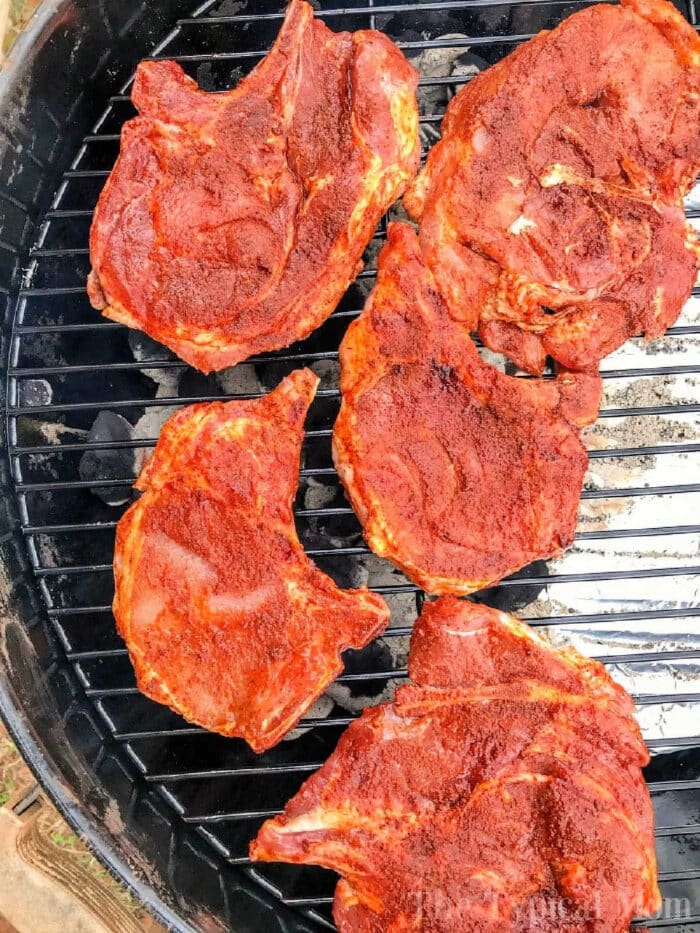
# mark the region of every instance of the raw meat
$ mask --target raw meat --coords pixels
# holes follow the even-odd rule
[[[168,705],[190,721],[225,735],[243,737],[258,752],[271,747],[293,726],[343,668],[339,653],[347,647],[363,647],[387,625],[389,612],[382,598],[364,589],[342,591],[307,558],[296,535],[291,507],[297,486],[304,419],[319,379],[309,370],[297,370],[274,391],[260,400],[192,405],[177,412],[164,426],[155,452],[136,483],[143,494],[118,523],[114,563],[116,590],[114,612],[121,635],[127,643],[140,689],[151,698]]]
[[[308,335],[328,317],[360,269],[363,252],[383,211],[400,195],[419,165],[417,74],[391,40],[377,32],[334,33],[314,17],[310,4],[293,0],[273,50],[234,90],[221,94],[202,92],[174,61],[144,62],[137,71],[132,98],[141,115],[124,126],[119,158],[100,198],[89,241],[93,268],[88,285],[91,303],[108,317],[143,330],[204,372],[222,369],[259,352],[281,348]]]
[[[540,375],[547,353],[570,369],[595,370],[600,359],[637,334],[658,338],[676,319],[695,282],[699,254],[697,236],[685,220],[681,200],[700,170],[700,38],[677,10],[664,0],[622,0],[622,6],[597,4],[574,14],[552,32],[543,32],[470,82],[450,103],[442,127],[442,140],[431,150],[425,168],[403,200],[410,215],[420,222],[421,247],[452,314],[480,335],[487,347],[506,354],[524,370]]]
[[[379,259],[378,282],[361,315],[349,328],[340,349],[342,404],[333,435],[335,465],[374,552],[395,562],[414,581],[429,592],[464,594],[480,589],[536,559],[558,554],[573,538],[587,456],[575,426],[596,418],[601,383],[597,375],[564,372],[556,382],[509,377],[481,360],[467,330],[451,320],[422,257],[415,232],[406,224],[392,224]]]
[[[415,685],[398,687],[394,702],[369,709],[347,729],[331,757],[288,804],[283,815],[265,823],[251,849],[252,859],[319,864],[342,874],[335,893],[334,914],[340,933],[393,933],[410,930],[438,933],[525,933],[626,933],[634,914],[653,914],[662,904],[656,882],[652,805],[640,768],[649,761],[628,694],[611,680],[603,666],[571,650],[556,651],[516,619],[475,604],[446,597],[425,605],[412,639],[408,670]]]

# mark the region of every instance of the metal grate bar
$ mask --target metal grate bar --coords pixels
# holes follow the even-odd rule
[[[575,6],[592,5],[600,0],[531,0],[445,0],[445,2],[434,2],[384,4],[375,5],[371,9],[372,14],[421,13],[432,11],[469,10],[484,7],[494,7],[547,6],[560,5]],[[184,27],[195,25],[213,26],[234,23],[257,22],[284,19],[284,12],[260,14],[238,14],[211,16],[204,19],[186,17],[178,19],[177,26]],[[343,7],[324,10],[315,10],[315,16],[322,19],[342,16],[367,15],[369,11],[367,7]]]
[[[144,779],[150,783],[178,783],[191,780],[200,781],[215,778],[236,778],[263,775],[312,773],[322,766],[323,761],[301,763],[293,762],[269,765],[261,763],[253,767],[225,767],[196,770],[165,772],[155,772],[144,774]],[[242,810],[189,817],[191,822],[218,822],[232,820],[260,818],[266,816],[267,812]],[[683,789],[697,789],[697,782],[689,781],[689,787],[679,788],[675,785],[686,782],[669,782],[649,783],[650,788],[660,791]],[[314,721],[314,728],[320,725],[331,726],[346,726],[358,717],[351,716]],[[660,695],[656,697],[640,697],[635,700],[640,705],[662,704],[669,701],[667,696]],[[688,695],[687,701],[682,694],[679,702],[699,702],[700,694]],[[662,748],[674,749],[674,739],[663,740]],[[305,729],[312,720],[302,719],[298,725]],[[680,739],[679,749],[686,747],[690,739]],[[405,675],[393,674],[392,679],[404,679]],[[136,691],[132,691],[122,690],[123,696]],[[131,741],[120,736],[120,741]]]
[[[677,693],[641,694],[631,692],[630,694],[638,706],[652,706],[670,704],[693,704],[700,703],[700,692]],[[140,695],[137,686],[85,687],[86,696],[99,700],[118,698]],[[327,728],[347,725],[356,718],[352,714],[325,719],[304,718],[298,723],[301,728]],[[137,730],[120,733],[115,732],[115,736],[122,741],[129,741],[156,737],[165,733],[176,736],[183,734],[183,729],[175,728],[171,730]],[[406,679],[407,671],[398,669],[383,673],[372,679],[389,681]],[[672,738],[660,740],[656,747],[672,747],[674,740]],[[202,729],[193,726],[187,734],[211,734]],[[342,675],[336,682],[350,682],[347,675]],[[369,680],[369,678],[358,675],[358,680]],[[381,591],[374,588],[375,593]],[[681,651],[680,657],[685,657]]]
[[[95,142],[119,142],[121,138],[121,133],[95,133],[93,134],[89,134],[83,137],[83,144],[87,144]],[[49,217],[57,215],[52,211],[48,211],[47,216]],[[59,210],[58,215],[62,214]]]
[[[58,490],[72,490],[100,488],[128,488],[134,485],[135,476],[127,478],[113,479],[101,479],[54,481],[30,483],[16,483],[15,486],[18,492],[22,493]],[[333,467],[322,468],[301,468],[300,476],[320,476],[337,475]],[[679,488],[684,491],[690,491],[687,485]],[[596,491],[596,498],[599,498],[598,491]],[[697,488],[700,490],[700,483]]]
[[[238,777],[255,776],[259,774],[271,775],[295,773],[309,773],[319,769],[321,762],[313,762],[311,763],[285,763],[277,765],[267,765],[247,767],[236,769],[204,769],[199,771],[170,773],[166,772],[149,774],[146,779],[152,782],[159,783],[172,780],[184,780],[190,777],[197,780],[206,779],[212,777],[231,776]]]
[[[211,734],[202,728],[193,726],[184,726],[180,728],[119,732],[114,732],[112,737],[121,742],[132,742],[149,740],[163,736],[174,738],[181,736],[204,735]],[[687,782],[657,782],[655,790],[676,790],[697,789],[697,782],[691,780]],[[646,743],[651,748],[665,748],[675,740],[660,740],[654,745],[651,740]],[[332,725],[344,725],[345,721],[338,719],[320,721],[320,723],[328,723]],[[306,729],[308,725],[308,719],[299,724]],[[353,721],[354,717],[345,717],[348,724]],[[688,786],[677,787],[678,783]]]
[[[686,779],[688,780],[662,781],[651,781],[646,783],[652,793],[658,792],[677,791],[681,791],[698,790],[698,781],[695,779]]]
[[[207,395],[184,397],[138,398],[128,398],[121,400],[106,400],[86,402],[39,405],[17,405],[12,408],[12,415],[27,415],[57,413],[73,411],[111,410],[121,408],[146,407],[161,407],[182,406],[199,402],[218,401],[229,401],[235,399],[252,399],[264,397],[267,393],[263,390],[239,395]],[[700,404],[680,403],[653,406],[601,409],[598,418],[609,418],[667,414],[688,414],[700,412]],[[340,398],[339,389],[327,388],[317,390],[316,398]],[[147,361],[142,369],[149,369]]]
[[[357,674],[341,674],[336,678],[335,683],[360,683],[396,679],[406,679],[409,671],[405,668],[393,668],[388,670],[380,670]],[[110,696],[126,695],[139,692],[135,686],[126,685],[106,688],[88,688],[98,693]],[[636,694],[639,703],[649,703],[662,702],[657,694]],[[700,693],[692,694],[678,694],[681,702],[685,696],[690,702],[700,697]],[[685,658],[686,654],[681,651],[677,653],[671,652],[671,656],[677,659]],[[699,656],[698,652],[691,652],[690,657]],[[332,724],[335,720],[330,718],[328,721]],[[621,659],[616,659],[619,663],[623,663]]]
[[[697,933],[698,925],[700,922],[700,914],[693,914],[684,918],[680,921],[674,917],[663,917],[638,921],[634,923],[631,929],[634,931],[639,930],[643,932],[648,929],[660,929],[671,927],[673,933]]]
[[[60,324],[30,325],[18,324],[15,328],[15,334],[19,336],[38,334],[59,334],[77,332],[88,330],[123,328],[123,324],[98,317],[93,320],[72,324]],[[666,332],[666,336],[674,336],[691,335],[700,333],[700,324],[698,325],[685,325],[669,327]],[[361,309],[354,309],[344,310],[335,310],[328,320],[350,317],[358,317],[361,313]],[[84,294],[85,290],[83,286],[62,290],[55,293],[77,293]],[[359,274],[358,278],[370,278],[375,276],[375,270],[371,269]],[[606,373],[602,372],[601,377],[606,379]],[[50,295],[48,290],[43,294]],[[523,378],[531,378],[524,375]],[[148,368],[149,363],[144,366]]]
[[[202,781],[212,779],[247,777],[261,775],[290,774],[305,774],[315,772],[323,765],[323,761],[307,763],[287,763],[280,765],[267,765],[261,764],[255,767],[207,769],[177,772],[163,772],[144,774],[145,780],[150,783],[179,783],[190,780]],[[275,814],[280,811],[241,810],[186,817],[182,815],[186,822],[200,823],[233,821],[246,819],[269,818],[268,813]],[[658,782],[657,792],[676,788],[667,786],[679,782]],[[670,750],[674,747],[673,740],[668,740],[663,747]],[[684,789],[697,789],[697,782],[689,782],[694,786]],[[332,720],[330,724],[338,724],[339,720]],[[306,720],[302,720],[300,725],[304,725]],[[323,722],[329,723],[328,719]]]
[[[641,570],[633,569],[614,571],[605,571],[558,574],[547,576],[508,577],[499,582],[499,587],[508,587],[528,585],[552,585],[562,583],[641,579],[680,576],[695,576],[700,574],[700,566],[675,566],[671,567],[654,567]],[[45,578],[50,577],[105,573],[112,573],[113,568],[111,564],[80,565],[57,567],[35,567],[34,571],[37,577]],[[412,584],[399,584],[395,585],[379,585],[372,587],[373,591],[382,594],[421,592],[420,588]]]
[[[630,694],[638,706],[659,705],[670,703],[678,704],[691,703],[700,703],[700,692],[682,692],[666,694],[637,694],[630,691]],[[118,697],[136,695],[141,694],[136,686],[122,686],[124,687],[86,688],[86,695],[96,698]],[[317,720],[301,719],[299,725],[303,727],[308,726],[313,722],[313,727],[329,727],[346,724],[356,718],[352,716]],[[358,675],[359,679],[375,680],[407,679],[407,670],[399,669],[378,676]],[[342,675],[336,680],[342,683],[349,675]],[[381,592],[380,588],[373,588],[373,592]],[[189,773],[183,773],[183,777],[189,777]],[[227,769],[227,774],[232,769]]]
[[[264,397],[267,393],[263,391],[259,391],[236,396],[232,395],[206,395],[178,398],[178,397],[139,399],[130,398],[119,401],[106,400],[102,401],[43,405],[39,406],[23,405],[14,406],[12,415],[48,414],[73,411],[112,410],[122,408],[168,407],[215,401],[229,401],[235,399],[255,399]],[[339,398],[339,389],[319,389],[316,394],[316,398]],[[147,370],[149,364],[145,363],[143,368]]]
[[[105,658],[128,656],[128,652],[126,648],[115,648],[113,649],[103,649],[88,651],[80,651],[78,652],[66,651],[66,657],[71,661],[75,663],[88,660],[97,660]]]
[[[600,375],[603,380],[643,377],[652,377],[662,375],[679,375],[700,373],[700,364],[689,364],[685,365],[605,370]],[[296,352],[267,354],[246,358],[246,364],[258,364],[272,362],[338,360],[338,351],[301,351]],[[130,361],[106,363],[100,365],[100,371],[129,371],[181,369],[188,369],[187,363],[176,359],[156,359],[144,362],[138,361]],[[87,364],[63,364],[55,365],[10,368],[9,374],[18,377],[39,377],[49,375],[68,375],[94,371],[94,367]],[[518,378],[529,380],[535,378],[524,374]],[[56,333],[55,325],[38,325],[55,328],[47,332]],[[108,322],[118,327],[123,326],[115,322]],[[63,326],[81,326],[83,325],[58,325]],[[26,334],[27,330],[23,327],[22,332]]]
[[[700,525],[678,525],[676,526],[668,526],[622,529],[607,529],[595,531],[582,531],[576,533],[575,540],[604,540],[626,538],[661,536],[680,534],[695,534],[700,533]]]
[[[187,369],[187,364],[180,360],[165,359],[157,360],[120,362],[100,364],[100,371],[129,371]],[[300,351],[296,353],[271,354],[246,358],[246,364],[258,364],[272,362],[284,362],[332,360],[339,358],[337,351]],[[22,367],[10,370],[11,375],[22,377],[54,375],[66,375],[94,371],[94,366],[79,364],[66,364],[54,366]],[[688,367],[676,370],[671,368],[673,374],[688,372],[700,372],[700,364],[696,367]]]
[[[586,614],[538,617],[521,617],[524,621],[534,628],[541,627],[571,626],[605,624],[617,624],[625,622],[640,623],[649,621],[694,618],[700,617],[700,607],[674,608],[651,610],[625,611],[614,611],[603,614]],[[51,618],[112,613],[112,605],[94,605],[90,606],[64,607],[49,607],[46,612]],[[399,627],[395,626],[385,629],[384,636],[399,635],[409,635],[413,627]],[[528,578],[523,578],[521,582],[527,584]]]
[[[119,323],[102,319],[96,319],[93,321],[89,321],[73,324],[49,325],[18,325],[15,329],[15,333],[18,337],[44,334],[65,334],[78,333],[86,331],[123,329],[123,325]],[[84,288],[80,287],[79,291],[84,294]]]
[[[56,454],[66,452],[82,452],[90,450],[110,450],[135,449],[154,446],[159,438],[156,437],[149,437],[145,438],[136,438],[128,441],[100,442],[74,442],[59,444],[32,445],[26,446],[11,446],[11,453],[15,456],[21,456],[29,454]],[[332,429],[307,430],[304,437],[311,438],[331,437]],[[645,454],[650,448],[640,448]],[[671,447],[675,445],[667,445]],[[681,445],[677,445],[683,449]]]
[[[700,649],[683,648],[671,651],[656,651],[607,655],[590,655],[605,665],[613,665],[627,663],[642,663],[650,661],[667,660],[679,660],[700,658]],[[128,656],[128,650],[124,648],[92,650],[74,652],[66,651],[66,657],[74,663],[105,658]],[[680,741],[687,743],[700,744],[700,737],[695,737],[691,739],[671,740],[666,739],[652,740],[648,743],[653,747],[655,741],[657,746],[664,745],[669,741]],[[399,674],[404,675],[405,671],[397,669],[374,674],[369,676],[390,678]],[[353,680],[370,679],[362,675],[346,675],[338,677],[339,682],[349,682]]]
[[[666,486],[653,486],[595,489],[583,489],[581,499],[592,499],[621,498],[692,493],[700,491],[700,482],[691,484],[678,484]],[[55,490],[71,490],[99,488],[127,488],[133,486],[135,477],[120,479],[101,479],[54,481],[30,483],[17,482],[15,486],[18,492],[25,493]],[[301,467],[300,476],[337,476],[334,467],[320,468],[307,468]]]
[[[287,906],[305,906],[317,904],[332,904],[334,901],[334,897],[320,897],[318,898],[284,898],[283,901]]]
[[[43,445],[11,446],[10,451],[13,456],[40,455],[52,456],[72,452],[119,450],[132,450],[153,447],[157,442],[156,436],[122,441],[88,442],[72,442],[60,444],[47,443]],[[588,451],[589,460],[598,460],[676,454],[700,453],[700,444],[676,444],[670,443],[665,445],[648,446],[627,448],[603,448]],[[306,438],[320,438],[332,436],[332,428],[306,431]],[[94,481],[90,481],[91,486],[98,485]]]
[[[700,524],[636,528],[609,529],[577,532],[575,540],[604,540],[611,539],[693,534],[700,534]],[[50,535],[108,531],[116,529],[118,520],[93,523],[68,523],[49,525],[28,525],[23,528],[23,532],[28,535]],[[342,554],[370,553],[369,548],[364,544],[351,547],[334,547],[311,549],[306,549],[306,553],[312,556]],[[354,514],[352,509],[349,507],[334,514],[350,515]],[[319,516],[330,514],[326,510],[317,510]],[[301,510],[295,510],[296,515],[306,514]]]
[[[655,836],[659,837],[691,835],[695,835],[700,833],[700,824],[685,826],[655,827]],[[700,742],[700,736],[693,740],[689,740],[689,747],[697,746]]]
[[[29,287],[25,288],[20,291],[20,298],[33,297],[51,297],[63,295],[78,294],[82,295],[86,294],[86,289],[84,284],[79,286],[58,287],[44,288],[35,288]],[[16,325],[14,333],[21,332],[21,325]],[[70,326],[68,325],[56,325],[59,326]]]
[[[76,256],[89,255],[89,247],[63,247],[61,248],[36,248],[31,251],[30,255],[32,259],[43,258],[54,258],[66,256],[71,257]]]
[[[596,499],[638,497],[650,495],[666,495],[690,493],[700,491],[700,484],[681,485],[677,484],[666,486],[633,487],[602,489],[598,490],[594,489],[583,490],[581,500]]]
[[[53,209],[46,212],[46,218],[50,220],[57,219],[76,219],[92,217],[94,213],[94,208],[80,208],[76,209]],[[100,138],[106,140],[111,137],[105,136]]]
[[[697,790],[698,782],[691,779],[687,781],[648,781],[647,785],[652,794],[665,793],[669,791],[678,791],[682,793],[691,790]],[[213,823],[231,819],[256,819],[267,815],[258,811],[235,811],[231,813],[216,813],[203,815],[193,818],[193,822],[204,823],[209,822]],[[324,762],[308,766],[310,770],[318,770]],[[215,777],[237,777],[236,773],[223,775],[217,772]],[[160,775],[162,781],[170,781],[174,779],[170,776]],[[184,774],[180,780],[186,780],[188,775]],[[275,816],[279,811],[272,811],[271,815]]]
[[[464,86],[470,82],[475,75],[453,75],[442,77],[421,77],[418,82],[418,88],[443,86],[458,87]],[[131,103],[131,97],[127,94],[121,94],[110,97],[110,103],[115,104]],[[553,3],[559,3],[570,2],[570,0],[522,0],[522,2]],[[228,93],[228,89],[218,89],[207,92],[216,95]],[[596,0],[596,2],[602,2],[602,0]],[[422,153],[425,155],[425,148]]]
[[[228,821],[241,821],[260,820],[272,818],[283,812],[281,809],[260,809],[256,810],[241,811],[240,813],[235,812],[225,815]],[[199,816],[188,820],[184,814],[182,818],[186,822],[190,822],[200,824],[205,824],[215,822],[222,822],[213,815]],[[170,778],[168,778],[168,783],[170,782]],[[217,774],[217,777],[222,776]]]
[[[658,871],[658,880],[661,882],[667,882],[685,880],[694,880],[700,878],[700,868],[683,871]]]
[[[495,44],[512,45],[519,44],[532,38],[534,33],[525,33],[504,36],[492,35],[469,37],[465,38],[453,37],[407,41],[395,40],[395,44],[403,50],[418,51],[433,49],[440,49],[481,47]],[[199,53],[155,56],[145,60],[153,61],[168,60],[185,63],[212,63],[216,62],[252,58],[263,58],[267,53],[267,49],[254,51],[244,50],[233,52]],[[374,5],[371,9],[373,17],[380,10]],[[189,22],[182,25],[192,26],[194,22]],[[357,10],[366,14],[368,10]]]
[[[205,730],[199,727],[191,726],[185,726],[177,728],[160,728],[156,729],[131,732],[125,732],[113,731],[113,739],[124,743],[140,740],[147,740],[155,738],[169,738],[178,737],[181,735],[201,735],[208,734]],[[99,709],[99,701],[97,705]]]
[[[112,169],[70,169],[65,172],[63,177],[67,180],[73,179],[96,178],[107,178]],[[124,97],[123,100],[130,100]]]

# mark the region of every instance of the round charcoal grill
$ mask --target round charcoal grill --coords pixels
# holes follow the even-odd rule
[[[318,869],[249,864],[246,848],[264,819],[277,811],[332,750],[344,728],[363,706],[388,698],[405,672],[408,634],[424,596],[388,564],[368,553],[330,461],[330,432],[338,407],[337,344],[369,292],[385,222],[368,250],[366,267],[327,323],[303,343],[205,378],[143,335],[106,321],[90,308],[83,288],[88,270],[88,232],[95,201],[118,152],[120,126],[134,113],[128,96],[134,67],[143,56],[176,58],[208,91],[233,86],[266,53],[282,21],[281,0],[209,0],[196,8],[186,0],[47,0],[0,80],[0,292],[5,307],[2,332],[3,420],[0,600],[3,611],[0,710],[27,758],[56,803],[113,870],[174,928],[272,932],[330,929],[334,874]],[[141,696],[111,615],[113,528],[132,497],[131,482],[165,419],[176,407],[198,400],[262,395],[294,368],[306,365],[322,376],[321,390],[309,416],[296,511],[301,540],[314,559],[343,586],[367,584],[388,597],[393,625],[381,640],[347,657],[346,672],[290,738],[259,757],[242,742],[208,734]],[[558,644],[571,643],[606,662],[638,700],[640,720],[654,756],[647,773],[656,808],[664,914],[646,926],[700,930],[700,612],[699,606],[700,292],[665,338],[648,347],[635,340],[604,362],[605,400],[599,421],[585,433],[591,459],[576,543],[562,560],[538,563],[476,597],[545,628]],[[422,135],[426,147],[437,137],[444,106],[457,87],[537,31],[554,25],[583,5],[576,2],[477,0],[387,3],[351,0],[341,9],[321,0],[318,11],[334,29],[380,28],[401,45],[421,71]],[[689,217],[700,217],[700,192],[688,201]],[[694,3],[682,11],[695,22]]]

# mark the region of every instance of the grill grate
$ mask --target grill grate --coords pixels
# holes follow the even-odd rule
[[[360,527],[342,495],[330,457],[330,435],[338,405],[337,346],[349,322],[358,315],[374,279],[374,261],[386,227],[384,222],[367,252],[367,266],[328,322],[306,341],[281,352],[259,356],[222,375],[201,376],[151,342],[99,317],[88,305],[83,285],[88,269],[87,233],[95,201],[117,154],[120,126],[132,113],[127,83],[84,139],[41,224],[20,295],[10,355],[8,441],[17,498],[29,554],[52,628],[88,699],[122,751],[130,775],[155,787],[176,818],[191,826],[213,850],[317,928],[332,927],[330,907],[336,876],[318,869],[248,864],[247,845],[264,819],[276,813],[334,747],[342,731],[362,707],[388,696],[404,674],[410,625],[425,597],[399,573],[370,553],[362,541]],[[393,624],[378,642],[361,652],[349,652],[346,672],[328,692],[332,700],[301,722],[295,738],[258,757],[241,742],[208,734],[141,696],[111,615],[113,535],[144,451],[153,446],[161,424],[176,406],[202,400],[261,396],[298,365],[311,365],[321,377],[321,388],[310,413],[295,513],[300,536],[309,554],[343,586],[367,583],[388,598]],[[643,728],[654,757],[647,774],[658,818],[657,840],[664,896],[676,911],[646,925],[665,928],[700,921],[700,906],[691,895],[700,873],[700,737],[694,734],[700,702],[699,524],[700,508],[700,404],[700,288],[696,288],[678,325],[649,349],[634,341],[604,362],[605,400],[599,421],[585,433],[591,459],[575,546],[562,560],[535,564],[477,597],[493,605],[514,611],[553,636],[603,660],[635,696]],[[423,70],[419,89],[424,149],[436,139],[447,99],[479,69],[493,63],[529,36],[588,4],[569,0],[452,0],[420,3],[378,3],[350,0],[345,8],[323,7],[317,12],[335,29],[382,28]],[[152,57],[174,57],[204,87],[215,92],[231,86],[254,66],[276,35],[283,14],[281,0],[250,0],[258,11],[227,14],[228,0],[211,0],[193,15],[178,20]],[[95,437],[93,423],[101,411],[126,418],[128,437]],[[700,219],[700,188],[688,203],[688,217]]]

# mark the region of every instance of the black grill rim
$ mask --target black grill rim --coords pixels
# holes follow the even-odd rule
[[[16,669],[10,663],[0,668],[0,713],[24,756],[63,815],[85,836],[102,861],[170,928],[186,931],[195,930],[185,917],[186,908],[173,897],[173,892],[161,887],[158,893],[144,878],[143,871],[127,857],[116,852],[114,836],[101,826],[87,800],[87,794],[76,796],[77,786],[68,772],[76,766],[67,752],[54,744],[38,725],[40,714],[27,715],[36,696],[23,696]],[[112,403],[83,402],[70,405],[20,406],[9,388],[18,378],[36,375],[65,375],[63,371],[90,372],[91,366],[15,367],[7,360],[11,349],[10,332],[23,335],[84,330],[121,330],[121,325],[99,320],[73,325],[13,325],[23,263],[36,258],[86,255],[83,247],[64,249],[29,248],[34,240],[35,229],[30,223],[19,242],[9,247],[16,257],[11,289],[0,288],[0,298],[6,302],[1,361],[6,368],[7,383],[2,385],[2,406],[3,456],[0,483],[5,494],[39,492],[46,488],[77,489],[95,484],[83,481],[40,483],[13,482],[11,466],[7,457],[8,438],[14,460],[26,455],[53,453],[47,446],[16,446],[6,418],[54,411],[120,408],[129,407],[130,400]],[[12,106],[12,97],[27,78],[32,58],[57,28],[61,14],[91,5],[83,0],[45,0],[29,30],[19,39],[9,67],[0,77],[0,110]],[[84,523],[34,526],[22,521],[13,501],[7,503],[9,518],[7,532],[0,523],[0,545],[11,544],[19,557],[20,570],[11,578],[11,586],[59,575],[65,568],[39,568],[27,552],[27,543],[37,535],[70,533],[86,527]],[[368,6],[329,9],[319,14],[332,26],[334,17],[429,10],[437,11],[491,6],[528,6],[568,4],[571,0],[447,0],[440,2],[391,4],[367,0]],[[12,639],[17,639],[20,626],[31,634],[44,618],[55,619],[71,614],[111,612],[110,606],[42,609],[39,599],[34,600],[29,620],[25,608],[0,588],[0,612],[7,597],[7,620],[1,643],[9,662],[17,651]],[[134,688],[92,689],[79,681],[80,662],[125,655],[125,649],[64,653],[66,663],[51,661],[70,680],[77,693],[98,702],[105,697],[127,696],[136,692]],[[218,0],[206,0],[190,16],[174,18],[175,28],[165,39],[173,38],[177,30],[204,23],[214,26],[237,22],[246,23],[263,19],[280,21],[283,13],[212,16],[202,20],[199,15]],[[274,904],[278,912],[279,930],[303,931],[320,928],[312,914],[306,915],[310,928],[299,914],[288,913],[280,901],[255,889],[260,923],[270,919],[266,906]],[[699,524],[681,526],[579,533],[577,539],[697,533]],[[590,451],[591,459],[608,457],[700,451],[700,443],[608,451]],[[590,490],[584,498],[700,491],[700,483],[662,487],[615,490]],[[679,566],[646,571],[616,571],[594,575],[595,579],[609,579],[698,574],[700,567]],[[700,411],[700,403],[632,409],[607,409],[600,417],[635,414],[695,413]],[[642,374],[679,374],[700,372],[699,366],[673,366],[634,370],[615,370],[603,374],[609,378],[623,378]],[[700,607],[680,610],[651,610],[645,613],[615,613],[615,618],[623,620],[625,616],[653,619],[699,616]],[[53,180],[62,175],[72,178],[103,178],[108,171],[71,169],[63,173],[52,164],[53,175],[42,196],[42,205],[54,191]],[[698,736],[649,741],[650,748],[696,749],[700,743]],[[168,733],[162,730],[102,735],[101,740],[107,748],[111,742],[137,741]],[[636,696],[638,703],[700,701],[700,693]],[[166,369],[185,368],[180,361],[164,360],[145,363],[112,364],[113,370],[152,368]],[[42,211],[37,204],[34,218],[58,219],[88,216],[92,212],[79,209]],[[77,451],[151,446],[148,439],[120,444],[74,444],[72,449]],[[183,404],[204,399],[200,394],[191,398],[134,399],[133,406]],[[190,771],[184,774],[157,771],[143,777],[146,784],[201,776]],[[516,42],[529,38],[529,34],[467,40],[470,46]],[[649,787],[680,790],[700,787],[697,780],[651,783]],[[22,289],[22,298],[43,293],[82,294],[82,287],[58,289]],[[110,106],[128,100],[129,77],[108,97]],[[226,822],[227,813],[184,817],[184,823]],[[425,41],[402,43],[407,49],[461,44],[459,40]],[[70,574],[111,572],[111,564],[69,567]],[[331,898],[313,898],[307,906],[304,898],[289,898],[283,903],[297,908],[330,902]],[[464,80],[453,77],[424,79],[422,86],[459,85]],[[115,134],[81,133],[84,142],[114,141],[119,138]],[[573,621],[564,617],[525,620],[538,625],[555,625]],[[212,60],[213,55],[172,55],[182,62]],[[697,826],[680,828],[664,827],[659,835],[699,831]],[[690,650],[670,653],[675,658],[693,659],[700,656],[700,651]],[[672,327],[671,334],[699,333],[700,326]],[[261,52],[218,54],[218,59],[261,56]],[[646,660],[644,655],[614,656],[603,658],[609,661]],[[417,592],[416,586],[384,587],[387,592]],[[128,486],[131,480],[103,480],[100,486]],[[587,574],[559,575],[555,580],[587,580]],[[195,727],[185,727],[173,733],[199,735],[205,732]],[[675,878],[700,876],[697,868],[687,872],[669,873]],[[94,775],[83,765],[81,780],[96,783]],[[64,651],[55,635],[49,649],[60,655]],[[332,553],[358,553],[363,547],[334,549]],[[319,762],[295,766],[292,770],[311,771]],[[406,635],[409,629],[397,627],[389,630],[388,635]],[[578,615],[577,620],[594,622],[606,617]],[[552,577],[529,577],[530,582],[553,581]],[[55,711],[48,708],[39,712],[55,720]],[[201,777],[227,773],[223,771],[202,771]],[[330,472],[322,468],[304,471],[318,475]],[[695,22],[694,1],[689,2],[691,21]],[[332,720],[334,724],[349,722],[354,716]],[[327,549],[309,550],[312,555],[330,553]],[[309,354],[315,358],[332,358],[334,354]],[[115,522],[100,523],[99,529],[114,527]],[[694,930],[700,916],[693,916],[689,922]],[[106,66],[104,58],[96,63],[96,71]],[[0,552],[8,569],[13,566],[10,560]],[[311,435],[327,436],[329,432],[321,429]],[[364,675],[344,675],[345,682]],[[358,310],[339,312],[346,316],[358,314]],[[649,658],[662,659],[660,653],[650,652]],[[580,9],[581,0],[573,0],[570,5]],[[422,123],[436,123],[435,117],[427,117]],[[651,925],[667,927],[667,922],[658,921]],[[61,452],[71,450],[71,445],[61,445]],[[326,395],[338,395],[334,390],[326,390]],[[17,128],[19,137],[27,130]],[[235,774],[244,773],[244,769],[236,768]],[[242,887],[250,884],[241,877]],[[76,151],[69,146],[66,155]],[[263,925],[254,929],[272,929]],[[700,287],[693,293],[700,296]]]

